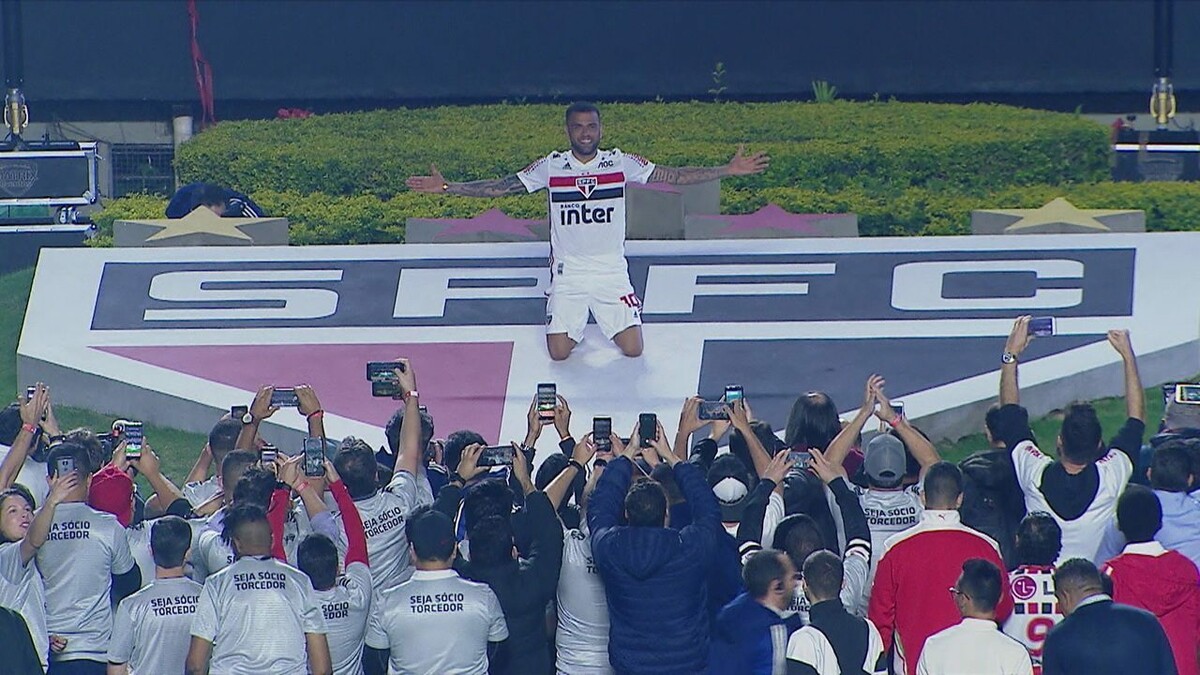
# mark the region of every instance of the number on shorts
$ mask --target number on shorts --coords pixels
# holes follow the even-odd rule
[[[620,297],[620,300],[630,308],[640,308],[642,304],[636,293],[631,293]]]

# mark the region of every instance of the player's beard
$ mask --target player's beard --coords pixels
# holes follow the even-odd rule
[[[586,157],[591,158],[598,150],[598,140],[593,140],[586,146],[571,139],[571,147],[573,152],[576,156],[581,158]]]

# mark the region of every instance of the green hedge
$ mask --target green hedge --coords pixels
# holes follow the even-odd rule
[[[772,168],[763,175],[725,181],[734,189],[799,188],[831,192],[859,188],[869,192],[894,193],[913,187],[984,192],[1003,186],[1098,181],[1108,175],[1108,132],[1103,126],[1073,115],[986,104],[958,105],[887,102],[861,103],[692,103],[604,104],[605,144],[634,151],[664,165],[708,165],[726,162],[740,142],[772,154]],[[302,119],[220,123],[181,147],[176,162],[183,181],[213,181],[253,194],[265,191],[349,195],[371,194],[387,199],[403,193],[406,176],[425,173],[433,161],[454,181],[507,176],[550,150],[565,147],[561,105],[493,105],[326,115]]]
[[[773,202],[792,212],[813,213],[857,212],[861,233],[865,236],[944,235],[969,233],[970,210],[982,208],[1036,208],[1061,195],[1081,208],[1139,209],[1146,210],[1148,231],[1200,230],[1200,183],[1155,183],[1147,184],[1102,182],[1067,186],[1037,185],[1004,188],[988,194],[968,195],[911,187],[893,196],[882,196],[857,188],[834,193],[799,188],[725,189],[722,196],[723,210],[732,213],[747,213]],[[470,217],[497,206],[514,217],[541,218],[545,215],[544,197],[538,195],[486,200],[405,193],[386,201],[370,195],[338,196],[260,191],[251,196],[270,213],[289,218],[292,244],[342,244],[402,242],[405,220],[410,217]],[[94,241],[101,246],[110,241],[113,219],[162,217],[166,199],[137,195],[109,202],[96,218],[101,235]]]

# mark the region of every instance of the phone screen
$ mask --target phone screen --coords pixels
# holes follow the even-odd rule
[[[304,475],[310,477],[316,477],[323,476],[325,472],[324,463],[324,440],[320,438],[305,438],[303,446],[304,460]]]
[[[240,405],[236,406],[232,406],[230,410],[230,414],[233,419],[240,422],[248,411],[248,406]]]
[[[268,444],[263,446],[260,448],[259,457],[260,462],[264,464],[274,464],[277,460],[278,451],[276,447]]]
[[[26,388],[26,401],[31,401],[36,393],[36,386],[30,386]]]
[[[639,421],[638,434],[641,447],[650,447],[651,443],[657,434],[657,419],[655,413],[642,413],[639,417]]]
[[[273,390],[271,401],[271,405],[278,408],[289,407],[299,407],[299,401],[294,387],[280,387]]]
[[[124,424],[125,455],[127,459],[137,459],[141,457],[143,442],[143,425],[141,422],[129,421]]]
[[[611,442],[612,426],[612,421],[610,417],[595,417],[593,421],[593,440],[597,452],[612,452]]]
[[[406,371],[403,362],[368,362],[366,369],[367,380],[372,382],[387,381],[395,381],[396,376],[394,371]]]
[[[701,401],[698,411],[698,418],[701,420],[729,420],[728,414],[725,409],[725,403],[721,401]]]
[[[1029,325],[1029,334],[1037,337],[1051,336],[1055,334],[1055,317],[1035,317],[1030,320]]]
[[[539,418],[546,421],[552,421],[554,417],[554,413],[557,402],[556,385],[553,383],[541,383],[537,385],[537,402],[536,402]]]
[[[478,462],[479,466],[512,466],[514,459],[514,448],[510,445],[503,445],[501,446],[487,446],[481,453]]]
[[[731,405],[736,401],[742,399],[744,395],[742,385],[727,385],[725,389],[725,400],[727,404]]]
[[[890,404],[895,413],[900,416],[904,416],[905,410],[904,403],[901,401],[891,401]]]
[[[790,450],[788,456],[788,460],[793,463],[793,471],[799,471],[806,470],[809,466],[811,459],[811,454],[804,450]]]
[[[1180,403],[1196,404],[1200,404],[1200,385],[1186,384],[1179,384],[1176,389],[1176,401]]]

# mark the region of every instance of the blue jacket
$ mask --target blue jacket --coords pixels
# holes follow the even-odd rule
[[[742,593],[722,609],[718,615],[713,630],[710,661],[712,672],[724,675],[773,675],[775,662],[784,663],[787,644],[790,635],[803,625],[798,613],[783,619],[779,614],[756,601],[747,593]]]
[[[1115,603],[1106,597],[1102,600],[1077,607],[1073,613],[1049,631],[1044,644],[1043,675],[1175,675],[1177,671],[1173,654],[1164,631],[1156,617],[1145,610]]]
[[[610,615],[609,653],[611,666],[620,674],[692,675],[708,672],[709,634],[707,579],[722,529],[717,501],[699,468],[681,461],[674,469],[675,479],[692,512],[692,523],[678,531],[663,527],[633,527],[619,524],[632,473],[632,463],[624,457],[611,460],[588,501],[587,517],[592,539],[593,557],[604,582]]]

